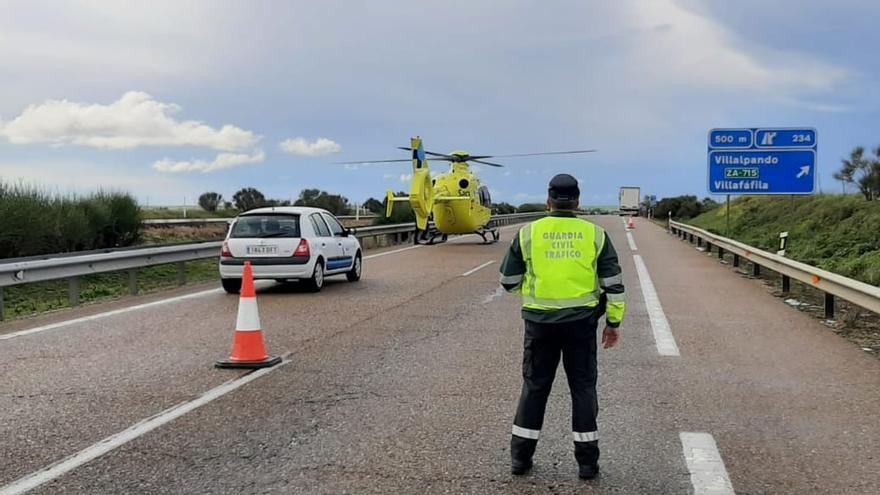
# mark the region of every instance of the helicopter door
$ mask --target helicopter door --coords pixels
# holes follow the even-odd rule
[[[491,207],[491,198],[489,190],[487,186],[481,186],[478,190],[479,199],[482,206],[487,207]]]

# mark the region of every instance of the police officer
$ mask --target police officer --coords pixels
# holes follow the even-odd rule
[[[536,221],[521,229],[517,238],[513,240],[501,268],[501,283],[507,292],[520,293],[522,300],[522,314],[525,324],[523,367],[524,381],[512,431],[511,445],[512,469],[513,475],[524,475],[532,466],[532,459],[543,423],[545,408],[561,355],[572,398],[572,428],[575,455],[581,479],[592,479],[598,474],[597,383],[597,349],[596,332],[600,317],[604,314],[607,318],[601,341],[606,349],[614,347],[619,339],[618,328],[625,313],[625,296],[621,270],[614,247],[603,229],[575,216],[580,194],[577,180],[569,174],[558,174],[550,181],[548,193],[549,216]]]

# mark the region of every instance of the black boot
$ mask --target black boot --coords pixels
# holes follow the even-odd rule
[[[595,478],[599,473],[599,464],[585,464],[579,466],[578,475],[580,479],[590,480]]]
[[[536,448],[537,440],[523,438],[512,434],[511,439],[511,473],[514,475],[524,475],[532,468],[533,464],[532,458]]]
[[[599,471],[598,461],[600,452],[599,453],[598,441],[593,441],[589,442],[574,442],[575,452],[575,456],[579,466],[579,477],[582,479],[593,479],[598,475]]]

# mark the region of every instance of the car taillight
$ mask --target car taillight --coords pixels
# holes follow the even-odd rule
[[[223,257],[232,257],[232,254],[229,248],[228,241],[224,241],[222,246],[221,255]]]
[[[300,243],[294,252],[292,256],[299,257],[310,257],[310,249],[308,241],[305,239],[301,239]]]

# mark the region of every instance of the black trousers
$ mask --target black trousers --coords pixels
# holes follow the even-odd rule
[[[575,449],[575,456],[579,464],[597,464],[599,456],[597,425],[598,402],[596,389],[597,381],[597,317],[562,323],[536,323],[525,320],[525,330],[523,364],[523,385],[514,423],[511,444],[511,454],[514,462],[526,462],[532,459],[543,422],[546,405],[561,356],[569,385],[572,402],[572,431]]]

